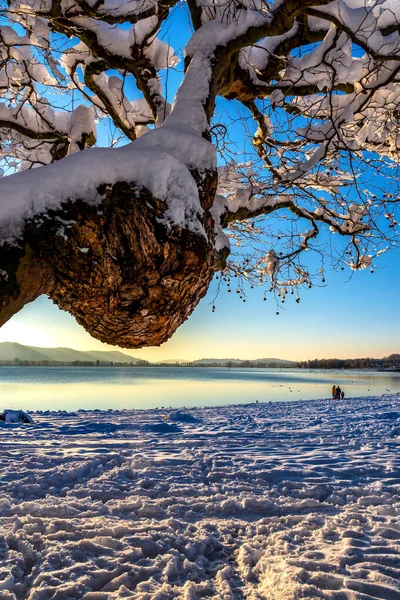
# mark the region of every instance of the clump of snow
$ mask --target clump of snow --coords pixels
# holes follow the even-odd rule
[[[372,257],[368,255],[363,255],[361,256],[360,256],[357,262],[350,262],[349,267],[353,270],[358,270],[368,268],[372,266]]]
[[[277,270],[279,270],[279,261],[278,257],[276,253],[273,249],[270,249],[266,254],[264,261],[265,265],[264,270],[265,273],[271,276],[274,275]]]
[[[198,418],[187,412],[181,411],[174,411],[168,414],[168,420],[173,422],[192,423],[198,423],[200,422]]]
[[[0,417],[0,422],[2,421],[9,424],[22,423],[33,423],[32,417],[25,412],[21,410],[5,409]]]
[[[95,112],[93,107],[88,107],[84,105],[79,105],[71,114],[69,122],[69,135],[70,145],[68,151],[69,155],[80,150],[79,144],[82,143],[83,136],[92,136],[94,141],[96,137],[96,126],[94,120]]]

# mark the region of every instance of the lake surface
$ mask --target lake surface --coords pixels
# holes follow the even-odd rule
[[[400,392],[400,373],[368,371],[342,371],[279,369],[256,369],[135,367],[0,367],[1,410],[5,408],[19,408],[27,410],[55,410],[100,409],[161,408],[235,404],[254,402],[270,402],[330,398],[332,385],[339,384],[347,397],[372,396]]]

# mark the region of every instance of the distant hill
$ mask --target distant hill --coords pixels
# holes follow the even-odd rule
[[[151,364],[159,365],[157,364],[167,365],[171,364],[172,365],[185,363],[190,362],[186,359],[182,359],[177,358],[179,359],[170,359],[155,361],[157,362]]]
[[[166,365],[180,364],[198,366],[224,366],[247,367],[251,362],[251,366],[263,365],[288,366],[292,364],[291,361],[273,358],[266,358],[250,360],[238,359],[203,358],[195,361],[190,361],[183,359],[169,359],[152,363],[135,358],[118,350],[114,351],[80,351],[68,348],[45,348],[33,346],[28,346],[13,342],[2,342],[0,345],[0,362],[28,361],[30,363],[42,362],[46,361],[50,363],[61,363],[65,365],[76,362],[87,363],[85,362],[96,363],[98,360],[100,364],[121,363],[147,363],[149,365],[156,366],[160,363]]]
[[[293,364],[293,361],[276,358],[260,358],[250,362],[259,363],[275,363],[285,365]]]
[[[46,361],[68,363],[76,361],[87,362],[95,362],[98,360],[102,363],[118,362],[121,363],[136,363],[142,361],[124,353],[119,351],[80,351],[68,348],[44,348],[32,346],[27,346],[12,342],[4,342],[0,344],[0,361],[12,361],[16,359],[23,361]]]
[[[236,366],[245,363],[249,362],[253,364],[265,363],[266,364],[280,364],[285,365],[292,364],[291,361],[275,358],[246,359],[218,358],[204,358],[197,360],[193,361],[193,364],[206,366],[209,365],[225,365],[229,363]]]

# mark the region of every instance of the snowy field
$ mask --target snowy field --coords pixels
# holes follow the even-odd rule
[[[10,600],[122,599],[155,600],[211,598],[221,600],[292,600],[314,598],[337,600],[400,600],[400,394],[375,398],[242,405],[174,411],[163,422],[164,411],[96,411],[31,413],[34,425],[0,423],[1,454],[0,491],[0,598]]]

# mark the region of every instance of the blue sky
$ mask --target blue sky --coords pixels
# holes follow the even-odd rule
[[[350,270],[327,273],[327,286],[302,291],[300,304],[296,304],[291,296],[278,316],[272,296],[264,303],[262,289],[250,290],[245,304],[241,302],[235,293],[229,294],[223,289],[216,302],[216,312],[210,310],[216,290],[217,282],[213,282],[209,292],[189,319],[178,330],[171,340],[161,347],[128,351],[134,356],[148,360],[179,359],[194,359],[204,357],[239,357],[243,358],[274,357],[298,360],[319,357],[332,357],[381,356],[400,351],[400,311],[399,307],[400,287],[400,250],[395,250],[378,258],[373,275],[368,270],[356,273],[348,280]],[[108,348],[88,335],[69,314],[62,312],[45,297],[41,297],[12,318],[0,331],[0,341],[16,341],[23,344],[43,346],[65,346],[84,350]],[[189,35],[188,16],[181,10],[176,12],[172,25],[165,33],[166,40],[179,38],[182,48]],[[179,71],[169,73],[169,94],[172,98],[180,79]]]

